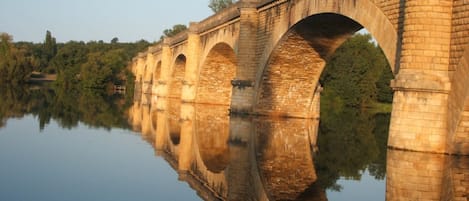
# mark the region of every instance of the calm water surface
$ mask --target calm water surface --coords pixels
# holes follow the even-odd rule
[[[0,114],[3,120],[0,125],[0,200],[218,200],[387,200],[404,200],[402,195],[410,196],[408,192],[417,192],[412,186],[400,185],[402,180],[413,179],[409,174],[421,178],[412,167],[408,167],[409,161],[416,161],[424,159],[430,163],[455,164],[463,167],[467,160],[459,158],[455,160],[442,156],[408,154],[386,149],[389,114],[372,114],[351,109],[323,113],[320,122],[316,120],[284,119],[271,119],[247,117],[228,117],[226,107],[184,104],[173,100],[158,99],[146,96],[127,103],[118,97],[111,98],[95,94],[74,94],[62,97],[56,90],[40,90],[6,91],[0,103]],[[455,187],[444,183],[434,188],[449,189]],[[392,172],[392,177],[387,179],[386,169],[387,165]],[[448,195],[456,194],[448,191]],[[464,172],[464,168],[458,170]]]

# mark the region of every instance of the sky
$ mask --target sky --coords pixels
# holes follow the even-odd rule
[[[0,0],[0,32],[5,32],[13,36],[15,42],[20,41],[43,42],[47,30],[51,31],[52,35],[59,42],[66,42],[71,40],[80,41],[96,41],[101,40],[108,42],[116,36],[121,42],[134,42],[142,39],[152,42],[159,39],[164,29],[171,28],[176,24],[183,24],[187,25],[192,21],[200,21],[213,14],[208,5],[208,0]]]

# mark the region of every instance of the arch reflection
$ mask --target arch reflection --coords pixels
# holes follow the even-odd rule
[[[311,138],[316,136],[313,132],[317,132],[319,120],[266,119],[262,118],[230,117],[228,113],[228,106],[219,106],[183,103],[179,104],[180,112],[176,116],[172,110],[173,100],[158,97],[156,101],[151,102],[151,112],[144,112],[140,115],[149,114],[151,121],[147,122],[151,127],[156,121],[156,128],[152,134],[154,140],[152,144],[157,154],[166,160],[179,174],[179,179],[188,183],[198,194],[203,200],[272,200],[295,199],[326,200],[325,190],[315,183],[317,179],[312,156],[316,140]],[[172,143],[171,127],[179,127],[179,144]],[[131,109],[129,113],[129,119],[136,115],[137,110]],[[142,105],[131,107],[138,108]]]
[[[317,120],[293,119],[276,119],[257,117],[229,116],[227,106],[217,106],[182,103],[174,104],[172,99],[158,98],[137,101],[129,110],[129,120],[134,130],[142,133],[142,137],[153,146],[157,155],[165,159],[178,174],[180,180],[188,183],[203,200],[328,200],[328,193],[334,190],[340,177],[345,177],[355,179],[363,174],[364,168],[379,180],[386,178],[386,189],[385,196],[387,201],[402,200],[463,200],[469,197],[469,158],[444,155],[381,149],[383,161],[377,158],[364,164],[363,159],[352,153],[342,153],[354,151],[358,145],[363,145],[372,151],[374,146],[385,147],[386,142],[378,138],[373,144],[361,142],[357,144],[357,139],[371,139],[388,130],[380,127],[365,127],[374,123],[381,124],[388,121],[388,117],[383,115],[361,116],[354,113],[340,113],[340,118],[333,121],[334,117],[325,115],[321,123]],[[171,130],[177,130],[179,143],[173,143]],[[369,155],[367,151],[356,151],[362,155]],[[330,166],[334,163],[345,167]],[[353,121],[344,122],[352,116]],[[358,134],[366,130],[368,134]],[[334,132],[327,131],[334,127]],[[346,141],[355,142],[347,145]],[[349,161],[344,165],[344,160]]]
[[[215,173],[219,173],[226,169],[230,161],[230,148],[228,143],[229,137],[229,123],[228,108],[227,106],[205,105],[197,104],[199,105],[195,105],[196,111],[195,115],[196,125],[196,141],[200,156],[208,170]]]
[[[259,118],[254,120],[255,130],[255,140],[254,147],[257,165],[259,170],[259,175],[262,182],[264,190],[270,200],[291,200],[304,199],[311,196],[315,198],[325,198],[325,191],[317,188],[320,186],[314,184],[318,179],[314,165],[313,158],[313,149],[316,145],[316,139],[311,139],[310,137],[316,136],[315,129],[319,124],[319,120],[301,119],[277,119]]]

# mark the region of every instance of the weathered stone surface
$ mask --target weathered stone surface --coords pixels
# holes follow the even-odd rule
[[[439,154],[423,153],[395,150],[388,150],[387,157],[386,200],[390,201],[399,200],[418,200],[426,201],[467,200],[469,197],[469,184],[468,180],[469,162],[467,157],[462,157],[450,156]]]

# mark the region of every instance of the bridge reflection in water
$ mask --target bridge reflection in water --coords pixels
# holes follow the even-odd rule
[[[229,117],[227,106],[219,106],[182,103],[175,99],[158,98],[148,95],[142,95],[129,110],[129,121],[135,130],[141,133],[143,139],[153,146],[157,155],[165,159],[179,175],[179,179],[188,183],[203,200],[327,200],[326,190],[318,181],[318,172],[315,167],[319,121],[314,119],[275,119],[259,117]],[[469,200],[469,157],[456,157],[438,154],[420,153],[395,150],[388,150],[386,167],[387,171],[386,192],[386,200]]]

